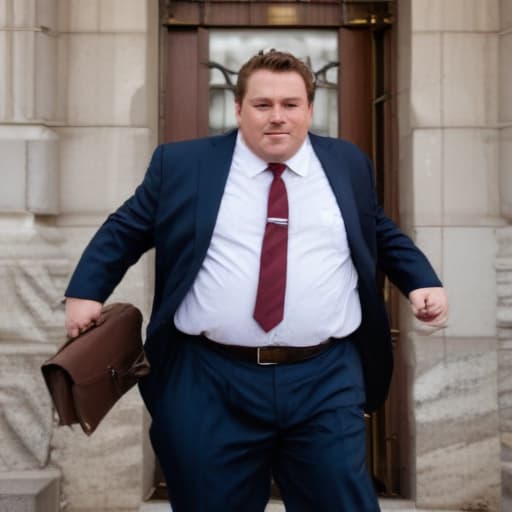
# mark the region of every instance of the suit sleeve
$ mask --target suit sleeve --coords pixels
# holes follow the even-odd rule
[[[399,289],[407,297],[411,291],[419,288],[443,286],[424,253],[417,247],[411,239],[400,230],[392,220],[385,215],[383,208],[379,205],[373,184],[373,167],[367,159],[368,168],[370,173],[372,185],[373,205],[375,213],[377,252],[377,265]]]
[[[142,254],[154,246],[154,228],[156,211],[158,206],[162,172],[163,146],[159,146],[153,154],[150,165],[141,184],[137,188],[134,193],[125,203],[109,216],[93,237],[84,251],[74,272],[65,293],[67,297],[82,298],[104,302],[109,296],[125,274],[129,267],[138,261]]]
[[[442,286],[442,284],[424,253],[395,225],[393,221],[386,216],[380,206],[377,206],[376,224],[378,259],[378,266],[399,289],[407,297],[412,290],[420,288]]]

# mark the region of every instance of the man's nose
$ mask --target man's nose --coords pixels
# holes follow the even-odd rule
[[[283,110],[281,106],[275,106],[272,108],[270,120],[274,123],[282,123],[284,120],[284,114]]]

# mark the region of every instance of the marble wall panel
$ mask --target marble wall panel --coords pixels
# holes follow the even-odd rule
[[[26,193],[26,207],[28,211],[41,214],[57,214],[59,211],[59,199],[58,188],[59,182],[58,141],[56,136],[54,140],[33,140],[27,142],[27,150],[26,173],[27,184]]]
[[[152,150],[151,145],[153,138],[150,130],[143,128],[103,128],[63,128],[57,130],[61,139],[60,152],[61,177],[60,188],[60,211],[65,214],[81,212],[109,212],[119,205],[130,195],[141,180],[148,166]]]
[[[416,227],[414,230],[414,240],[417,245],[426,255],[441,280],[443,279],[443,229],[440,227]]]
[[[449,338],[441,340],[415,337],[414,341],[418,363],[414,391],[416,427],[416,488],[418,508],[459,508],[463,510],[475,510],[498,511],[500,487],[498,417],[496,372],[497,368],[496,339],[459,339]]]
[[[495,129],[444,129],[443,134],[444,141],[443,148],[443,225],[448,226],[462,226],[497,225],[501,224],[499,196],[499,131]]]
[[[497,120],[498,64],[498,36],[494,34],[462,33],[448,33],[443,35],[443,42],[442,46],[443,56],[442,64],[443,70],[443,91],[442,95],[443,125],[455,127],[483,127],[495,124]]]
[[[51,121],[57,119],[58,87],[57,80],[58,74],[58,38],[54,36],[50,36],[44,33],[37,32],[34,36],[35,67],[34,102],[34,117],[39,120],[44,121]]]
[[[140,31],[145,32],[147,29],[147,0],[100,0],[99,23],[100,31],[112,31],[116,32],[135,31]]]
[[[442,37],[440,33],[417,33],[412,36],[411,69],[411,88],[410,95],[411,123],[412,127],[436,127],[441,125],[441,45]]]
[[[2,69],[0,84],[0,109],[0,119],[19,122],[33,122],[37,120],[51,121],[56,119],[57,99],[57,39],[56,33],[39,30],[34,24],[36,15],[41,17],[41,24],[51,24],[55,14],[55,0],[45,0],[37,5],[38,13],[37,15],[35,3],[22,2],[10,4],[7,10],[9,14],[7,22],[11,28],[20,24],[20,30],[0,31],[0,50]]]
[[[400,133],[399,146],[399,167],[400,171],[399,188],[399,200],[400,220],[402,229],[408,230],[413,223],[414,215],[414,198],[412,193],[413,181],[412,163],[413,159],[413,133],[410,129],[409,132]]]
[[[54,92],[57,99],[56,106],[55,119],[61,124],[67,124],[68,98],[68,70],[69,48],[69,34],[59,34],[57,41],[57,67],[55,81],[55,87]]]
[[[68,122],[73,125],[83,125],[146,126],[147,122],[145,82],[146,78],[146,39],[144,34],[81,34],[69,34],[68,61]]]
[[[499,24],[499,0],[412,0],[412,8],[413,12],[412,25],[413,31],[435,31],[439,30],[448,31],[497,31]]]
[[[443,259],[444,283],[451,303],[449,320],[446,334],[450,336],[473,337],[492,337],[496,335],[496,279],[495,268],[496,246],[495,229],[486,227],[476,228],[469,228],[444,227],[443,232]]]
[[[57,77],[58,47],[57,37],[36,31],[15,31],[7,34],[7,47],[8,57],[5,61],[6,85],[6,100],[11,103],[10,108],[4,114],[3,118],[12,121],[20,122],[51,121],[56,119],[56,115],[58,99]]]
[[[501,28],[502,30],[507,29],[512,27],[512,3],[508,0],[500,0],[500,16]]]
[[[400,22],[396,25],[397,35],[397,51],[400,56],[397,60],[397,81],[399,94],[410,89],[411,84],[410,82],[411,76],[411,45],[412,37],[411,24],[412,8],[410,0],[398,0],[397,5],[397,9]],[[403,113],[409,116],[409,109]]]
[[[44,214],[54,214],[58,212],[58,142],[56,134],[50,129],[37,126],[21,125],[23,126],[0,126],[0,146],[3,158],[2,175],[5,185],[0,192],[0,210],[7,211],[27,211]]]
[[[44,27],[54,31],[57,27],[57,6],[58,0],[2,0],[0,3],[0,26],[6,26],[23,28]]]
[[[11,94],[12,95],[9,99],[12,105],[12,116],[9,120],[20,122],[32,121],[35,117],[35,103],[34,99],[35,71],[34,51],[35,47],[35,33],[28,31],[15,32],[10,33],[11,54],[10,57],[11,69],[5,69],[11,81],[9,85]]]
[[[54,228],[34,226],[32,216],[26,214],[18,218],[2,219],[0,253],[0,280],[2,284],[1,296],[5,298],[0,309],[0,342],[41,343],[54,343],[64,341],[62,325],[64,320],[63,313],[57,306],[63,292],[63,282],[67,277],[70,270],[67,258],[63,255],[61,246],[62,238],[59,232]]]
[[[37,26],[42,26],[54,31],[58,30],[58,16],[59,0],[36,0],[35,5],[35,18]]]
[[[0,29],[0,63],[3,63],[3,71],[0,75],[0,119],[4,119],[8,117],[12,109],[11,100],[11,93],[10,82],[7,70],[10,60],[10,38],[8,33]]]
[[[499,114],[499,121],[505,123],[512,123],[512,96],[510,92],[512,89],[512,32],[508,32],[500,37],[499,68],[499,101],[500,105]]]
[[[412,189],[414,205],[414,226],[438,226],[442,224],[443,211],[442,168],[443,132],[439,129],[416,129],[413,133],[413,165],[412,169],[413,175]],[[407,194],[412,193],[409,188]]]
[[[2,439],[2,449],[0,453],[0,472],[36,469],[46,467],[49,457],[53,420],[50,398],[46,390],[39,366],[56,350],[54,346],[0,343],[0,439]],[[3,295],[4,301],[12,299],[7,295]]]
[[[67,505],[66,511],[71,512],[79,510],[137,510],[142,499],[142,480],[141,476],[142,458],[142,423],[143,409],[138,391],[134,388],[117,403],[91,437],[86,436],[77,428],[72,430],[66,427],[56,429],[52,438],[51,461],[62,472],[61,489],[61,499]]]
[[[411,17],[411,27],[413,32],[424,31],[439,31],[442,25],[441,20],[441,8],[442,0],[410,0],[412,16]]]
[[[147,32],[147,8],[148,0],[68,0],[60,6],[59,19],[60,30],[75,32]]]
[[[11,22],[13,26],[20,27],[32,27],[36,25],[36,0],[11,0],[11,5],[9,9],[12,13]]]
[[[22,140],[12,141],[14,140],[0,140],[0,153],[2,156],[2,178],[4,186],[0,187],[0,211],[20,211],[25,209],[26,205],[25,195],[26,187],[26,174],[25,170],[26,156],[26,141]]]
[[[0,28],[7,26],[8,20],[8,4],[9,0],[0,0]]]
[[[100,0],[67,0],[59,5],[59,28],[61,31],[80,32],[95,32],[99,31],[99,18]]]
[[[50,399],[43,381],[40,366],[56,349],[57,345],[65,340],[63,329],[64,313],[57,305],[62,293],[63,280],[69,273],[68,261],[61,253],[59,232],[53,228],[37,225],[30,214],[1,215],[0,274],[2,306],[0,310],[0,437],[3,443],[0,458],[0,471],[30,470],[47,467],[49,458],[53,419]]]

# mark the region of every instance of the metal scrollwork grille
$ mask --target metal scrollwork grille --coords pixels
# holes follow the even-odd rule
[[[209,121],[209,130],[212,135],[222,133],[236,126],[234,103],[234,92],[239,66],[262,48],[269,47],[291,52],[308,63],[315,75],[316,89],[312,130],[317,134],[338,136],[338,75],[339,69],[337,35],[335,31],[287,30],[268,30],[211,30],[210,35],[210,53],[208,65],[210,72],[209,92],[210,96]]]

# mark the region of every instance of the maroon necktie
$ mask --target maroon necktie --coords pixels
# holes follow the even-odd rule
[[[286,188],[281,176],[286,168],[286,164],[278,163],[270,163],[267,168],[275,175],[271,185],[268,199],[266,227],[261,252],[259,280],[254,314],[254,318],[261,326],[266,333],[282,321],[284,313],[284,305],[286,281],[288,228],[288,202]]]

